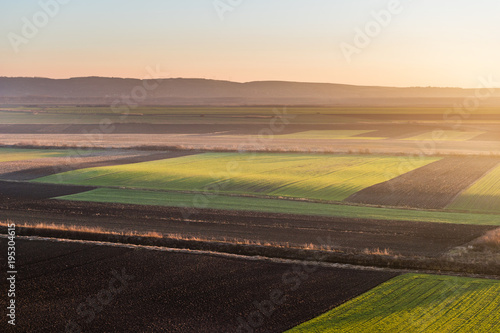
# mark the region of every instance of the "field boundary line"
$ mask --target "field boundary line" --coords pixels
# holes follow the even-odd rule
[[[456,199],[466,191],[482,180],[485,177],[495,169],[500,167],[500,162],[489,170],[487,171],[477,179],[469,186],[465,188],[452,199],[445,207],[446,210],[447,208],[447,207],[453,204]],[[471,212],[468,210],[466,210],[466,212]],[[450,211],[454,211],[452,210],[447,210]]]
[[[484,266],[477,264],[469,264],[449,261],[441,257],[436,258],[418,257],[402,257],[345,253],[339,253],[331,251],[302,249],[296,248],[284,248],[262,245],[227,243],[227,242],[187,240],[167,238],[103,234],[84,232],[71,232],[56,230],[38,230],[34,228],[18,227],[18,237],[38,237],[46,239],[57,239],[57,240],[111,244],[126,246],[142,246],[163,249],[174,249],[188,251],[203,251],[209,253],[213,253],[229,255],[239,255],[254,259],[262,257],[277,260],[309,261],[328,264],[348,265],[367,268],[392,269],[403,271],[426,272],[430,274],[453,275],[462,276],[466,274],[494,279],[500,279],[498,273],[498,267]],[[3,226],[0,230],[0,237],[7,237]]]

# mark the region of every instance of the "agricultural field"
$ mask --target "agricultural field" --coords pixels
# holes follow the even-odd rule
[[[401,158],[389,156],[328,155],[225,153],[206,153],[196,155],[143,163],[86,169],[62,173],[57,175],[40,178],[34,181],[48,183],[99,186],[113,186],[140,189],[171,190],[178,191],[201,191],[205,192],[265,196],[303,198],[321,200],[340,201],[365,188],[388,180],[406,172],[439,160],[439,157],[425,157],[403,167]]]
[[[362,295],[339,306],[330,311],[287,332],[287,333],[310,332],[433,332],[439,333],[452,332],[497,332],[500,325],[500,280],[477,279],[417,274],[407,274],[392,279]]]
[[[449,209],[479,212],[485,212],[500,213],[500,163],[496,167],[460,194],[451,204],[446,207]]]
[[[459,194],[486,174],[495,166],[500,163],[500,157],[446,157],[440,160],[409,172],[382,183],[364,189],[350,196],[346,201],[354,203],[375,205],[407,207],[430,209],[443,209],[453,201]]]
[[[141,205],[150,205],[172,207],[181,207],[191,209],[197,209],[201,208],[234,211],[244,211],[334,217],[341,218],[402,221],[460,224],[500,226],[500,220],[497,215],[485,214],[472,214],[441,211],[433,211],[402,209],[322,203],[249,197],[186,193],[105,188],[98,189],[60,197],[56,199],[75,201],[84,201],[104,203],[115,203]]]
[[[17,331],[26,332],[40,331],[47,332],[65,332],[67,327],[78,327],[84,332],[142,332],[146,327],[155,332],[238,332],[251,314],[259,314],[254,304],[269,302],[272,290],[278,290],[282,293],[271,315],[258,324],[253,324],[256,332],[282,332],[310,318],[317,316],[331,308],[363,293],[397,275],[393,272],[331,267],[310,267],[296,263],[262,260],[249,260],[239,256],[207,254],[192,252],[86,243],[43,240],[19,240],[19,263],[23,268],[23,279],[16,282],[18,289],[16,306],[23,315],[18,318],[16,325]],[[109,286],[111,278],[118,276],[125,282],[114,282],[121,291],[115,295],[104,311],[78,311],[79,305],[84,309],[90,309],[89,300],[94,299],[96,294]],[[0,247],[7,247],[7,238],[0,238]],[[0,307],[7,307],[7,298],[0,298]],[[299,280],[300,288],[296,288],[297,278],[307,274],[307,279]],[[7,288],[7,281],[0,281],[0,287]],[[88,320],[92,313],[96,314],[94,320]],[[2,255],[0,263],[6,264]]]
[[[290,134],[277,135],[281,139],[330,139],[334,140],[349,139],[372,139],[370,140],[385,139],[382,137],[378,138],[369,136],[370,135],[365,136],[363,135],[375,132],[377,131],[373,130],[317,130],[313,130],[311,131],[307,131]]]
[[[70,156],[76,153],[72,152],[56,150],[41,150],[31,149],[33,150],[25,149],[18,149],[4,148],[0,148],[0,162],[11,162],[22,161],[54,157],[65,157]]]
[[[465,141],[473,139],[478,136],[486,133],[484,132],[457,131],[443,130],[430,132],[425,133],[415,136],[407,138],[404,140],[437,141]]]

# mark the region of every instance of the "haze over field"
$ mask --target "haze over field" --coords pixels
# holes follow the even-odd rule
[[[477,89],[445,88],[406,88],[358,86],[337,84],[265,81],[242,83],[200,79],[181,79],[146,80],[95,77],[58,79],[32,78],[0,78],[0,103],[63,103],[94,104],[99,103],[110,104],[124,96],[131,96],[132,102],[147,105],[265,105],[273,104],[278,105],[365,105],[374,106],[383,105],[388,106],[395,105],[414,106],[418,105],[431,106],[447,106],[475,95]],[[481,78],[484,87],[480,91],[488,96],[481,102],[483,106],[500,106],[500,90],[490,89],[491,85],[496,83],[490,78]],[[137,87],[156,87],[149,90],[144,89],[146,94],[139,93],[135,95]],[[139,96],[134,101],[134,96]]]
[[[0,296],[0,332],[247,332],[251,333],[312,332],[500,332],[500,42],[499,0],[183,0],[106,1],[25,0],[0,2],[0,249],[0,266],[5,267],[0,288],[10,291]]]

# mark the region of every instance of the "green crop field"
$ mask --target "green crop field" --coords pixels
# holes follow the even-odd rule
[[[8,162],[29,160],[52,157],[62,157],[69,156],[71,152],[59,150],[54,150],[18,149],[4,148],[0,148],[0,162]]]
[[[116,186],[129,188],[186,191],[202,191],[215,193],[248,194],[264,196],[289,197],[334,201],[341,201],[362,189],[388,180],[401,174],[441,159],[434,157],[424,157],[413,163],[410,168],[402,166],[403,162],[400,157],[365,155],[361,156],[351,155],[342,155],[328,156],[324,155],[252,153],[206,153],[196,155],[143,163],[84,169],[36,179],[40,182],[101,186]]]
[[[407,274],[395,278],[328,312],[287,332],[291,333],[306,332],[414,332],[433,332],[437,333],[456,332],[498,332],[500,325],[500,280],[491,280],[417,274]]]
[[[486,132],[477,132],[455,131],[447,131],[449,130],[444,131],[440,130],[441,131],[428,132],[412,137],[404,139],[405,140],[429,141],[466,141],[474,138],[475,137],[485,133]]]
[[[57,198],[65,200],[147,205],[154,205],[172,207],[182,207],[192,209],[198,209],[203,208],[214,209],[248,211],[274,213],[308,215],[383,220],[391,220],[459,224],[490,225],[500,225],[500,220],[497,215],[487,214],[475,214],[433,211],[383,208],[307,202],[264,198],[244,197],[194,193],[186,193],[105,188],[100,188],[90,191]]]
[[[493,212],[500,212],[500,166],[498,166],[459,195],[447,208],[458,210]]]
[[[374,140],[385,139],[380,137],[365,137],[361,135],[368,133],[376,131],[374,130],[310,130],[312,131],[307,131],[289,134],[277,135],[276,138],[283,139],[366,139]]]

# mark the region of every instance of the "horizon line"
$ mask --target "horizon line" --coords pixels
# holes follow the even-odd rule
[[[321,84],[338,85],[358,87],[368,87],[391,88],[409,89],[411,88],[430,89],[434,88],[437,89],[453,89],[472,90],[478,88],[468,88],[456,86],[394,86],[374,85],[352,84],[342,83],[326,82],[304,81],[273,80],[238,81],[219,79],[215,79],[199,77],[175,77],[153,78],[142,78],[126,77],[104,76],[88,75],[90,76],[80,76],[61,78],[55,78],[39,76],[0,76],[0,78],[15,79],[36,79],[59,80],[84,79],[89,78],[114,79],[131,80],[172,80],[176,79],[191,80],[197,80],[216,81],[243,84],[262,82],[298,83],[305,84]],[[495,89],[500,89],[500,87],[491,87]]]

